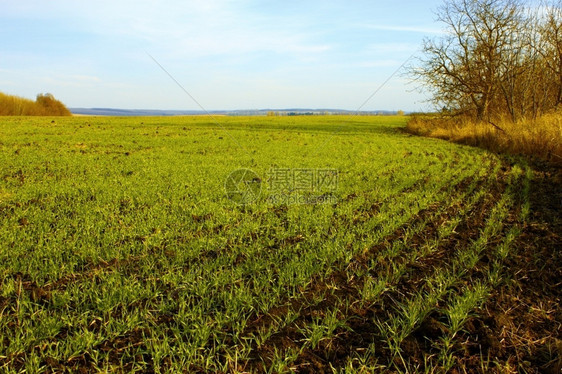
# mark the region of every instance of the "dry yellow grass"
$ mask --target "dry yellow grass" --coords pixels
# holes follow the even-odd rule
[[[515,123],[508,121],[504,121],[497,123],[477,123],[465,118],[459,118],[424,115],[417,115],[412,117],[407,126],[408,131],[415,134],[449,140],[455,142],[481,147],[495,151],[537,157],[557,165],[562,165],[562,112],[547,114],[535,120],[526,120]]]
[[[70,112],[63,103],[57,100],[51,94],[42,95],[38,95],[37,100],[35,101],[20,97],[6,94],[0,92],[0,116],[71,116]]]

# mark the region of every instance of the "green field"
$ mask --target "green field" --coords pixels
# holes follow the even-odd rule
[[[47,118],[5,118],[0,123],[0,371],[5,372],[271,372],[393,372],[447,370],[476,358],[483,371],[493,363],[483,342],[473,342],[472,321],[509,275],[506,265],[529,212],[529,188],[533,172],[525,163],[479,149],[404,134],[405,117],[304,116],[300,117],[223,117],[123,118],[97,117]],[[230,174],[239,169],[251,169],[258,177],[252,181],[262,190],[257,200],[241,206],[224,188]],[[295,178],[285,191],[273,185],[279,175],[319,175],[328,169],[336,179],[297,190]],[[315,204],[285,203],[270,199],[274,193],[316,200]]]

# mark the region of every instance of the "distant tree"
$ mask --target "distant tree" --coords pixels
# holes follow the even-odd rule
[[[39,94],[35,101],[15,96],[0,93],[0,115],[13,116],[67,116],[71,115],[70,111],[59,101],[55,99],[52,94]]]
[[[36,102],[40,107],[44,108],[45,115],[68,116],[72,114],[70,112],[63,103],[55,99],[53,95],[49,93],[43,94],[38,94],[36,98]]]
[[[404,116],[405,114],[406,113],[402,110],[399,110],[395,113],[399,116]]]

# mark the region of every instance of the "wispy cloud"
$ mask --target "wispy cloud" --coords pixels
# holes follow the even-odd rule
[[[94,76],[82,75],[64,75],[59,74],[52,76],[45,76],[42,81],[49,84],[54,84],[58,86],[75,87],[90,87],[102,83],[102,80],[98,77]]]
[[[366,61],[357,63],[355,66],[359,68],[379,68],[383,67],[387,68],[396,68],[400,66],[404,61],[399,60],[395,59],[380,59],[382,60],[370,61]]]
[[[419,49],[419,45],[416,43],[398,43],[394,42],[392,43],[386,42],[382,43],[381,42],[377,43],[372,43],[366,46],[366,50],[370,52],[378,54],[382,56],[395,55],[399,54],[400,55],[405,54],[403,53],[411,54],[415,52]]]
[[[385,75],[415,50],[422,36],[440,33],[424,15],[430,6],[411,0],[398,12],[391,2],[324,0],[273,2],[258,0],[100,0],[93,2],[77,2],[69,0],[30,0],[15,2],[1,0],[0,27],[14,35],[10,42],[0,45],[0,80],[21,85],[20,92],[32,94],[46,89],[75,106],[106,106],[141,107],[153,103],[162,108],[176,108],[186,102],[174,96],[178,92],[146,55],[145,50],[153,55],[211,109],[286,105],[301,106],[328,104],[338,106],[336,100],[348,99],[352,106],[364,98],[352,89],[356,82],[378,82],[385,79]]]
[[[108,38],[129,38],[142,42],[145,48],[155,49],[176,56],[195,58],[210,56],[241,55],[252,53],[269,52],[300,55],[321,53],[330,49],[329,43],[311,40],[306,25],[295,23],[289,18],[249,11],[244,5],[245,1],[205,0],[207,1],[170,1],[166,2],[148,1],[131,1],[105,2],[105,7],[96,2],[85,12],[77,15],[84,20],[90,32],[102,35]]]
[[[418,27],[402,25],[384,25],[368,24],[364,24],[359,26],[366,29],[385,31],[402,32],[408,33],[429,34],[442,34],[444,30],[440,29],[431,27]]]

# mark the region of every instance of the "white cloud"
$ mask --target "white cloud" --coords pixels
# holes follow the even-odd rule
[[[356,67],[363,68],[372,68],[391,67],[398,68],[402,64],[405,62],[394,59],[380,59],[382,60],[360,62],[356,64]]]
[[[365,24],[360,26],[367,29],[385,31],[404,32],[426,34],[442,34],[444,30],[430,27],[417,27],[402,25],[383,25]]]
[[[308,37],[305,26],[300,26],[289,19],[278,18],[274,15],[266,15],[245,10],[243,1],[194,0],[190,1],[170,1],[166,2],[152,1],[105,1],[90,3],[75,14],[90,32],[104,36],[109,39],[123,37],[141,41],[148,48],[167,52],[171,55],[194,58],[217,55],[238,55],[259,52],[273,52],[303,55],[321,53],[330,49],[328,44],[315,42]]]
[[[72,81],[86,83],[97,83],[101,81],[100,77],[95,76],[85,75],[72,75],[67,77],[67,79]]]
[[[276,3],[259,0],[101,0],[94,2],[76,2],[68,0],[41,1],[37,0],[15,1],[0,0],[2,11],[0,22],[5,19],[14,23],[23,19],[26,25],[42,27],[33,31],[42,38],[44,27],[49,27],[48,43],[36,43],[40,48],[24,47],[29,38],[23,35],[20,43],[2,47],[4,72],[0,69],[0,79],[17,82],[31,93],[47,90],[74,106],[154,107],[181,108],[192,104],[157,67],[143,51],[150,53],[203,104],[210,109],[262,106],[325,106],[352,107],[362,100],[353,89],[343,87],[342,82],[370,81],[379,82],[387,72],[400,65],[402,59],[417,49],[416,40],[423,34],[441,32],[430,27],[371,24],[372,19],[382,19],[392,25],[392,17],[384,18],[385,6],[375,2],[316,1]],[[368,32],[378,29],[389,33]],[[408,23],[407,16],[399,22]]]
[[[366,46],[366,50],[372,53],[383,56],[392,55],[401,55],[406,53],[410,54],[415,52],[419,50],[420,45],[412,43],[404,43],[386,42],[384,43],[372,43]]]
[[[64,87],[90,87],[102,83],[101,79],[95,76],[81,75],[65,75],[57,74],[53,76],[45,76],[40,80],[45,83],[53,86]]]

